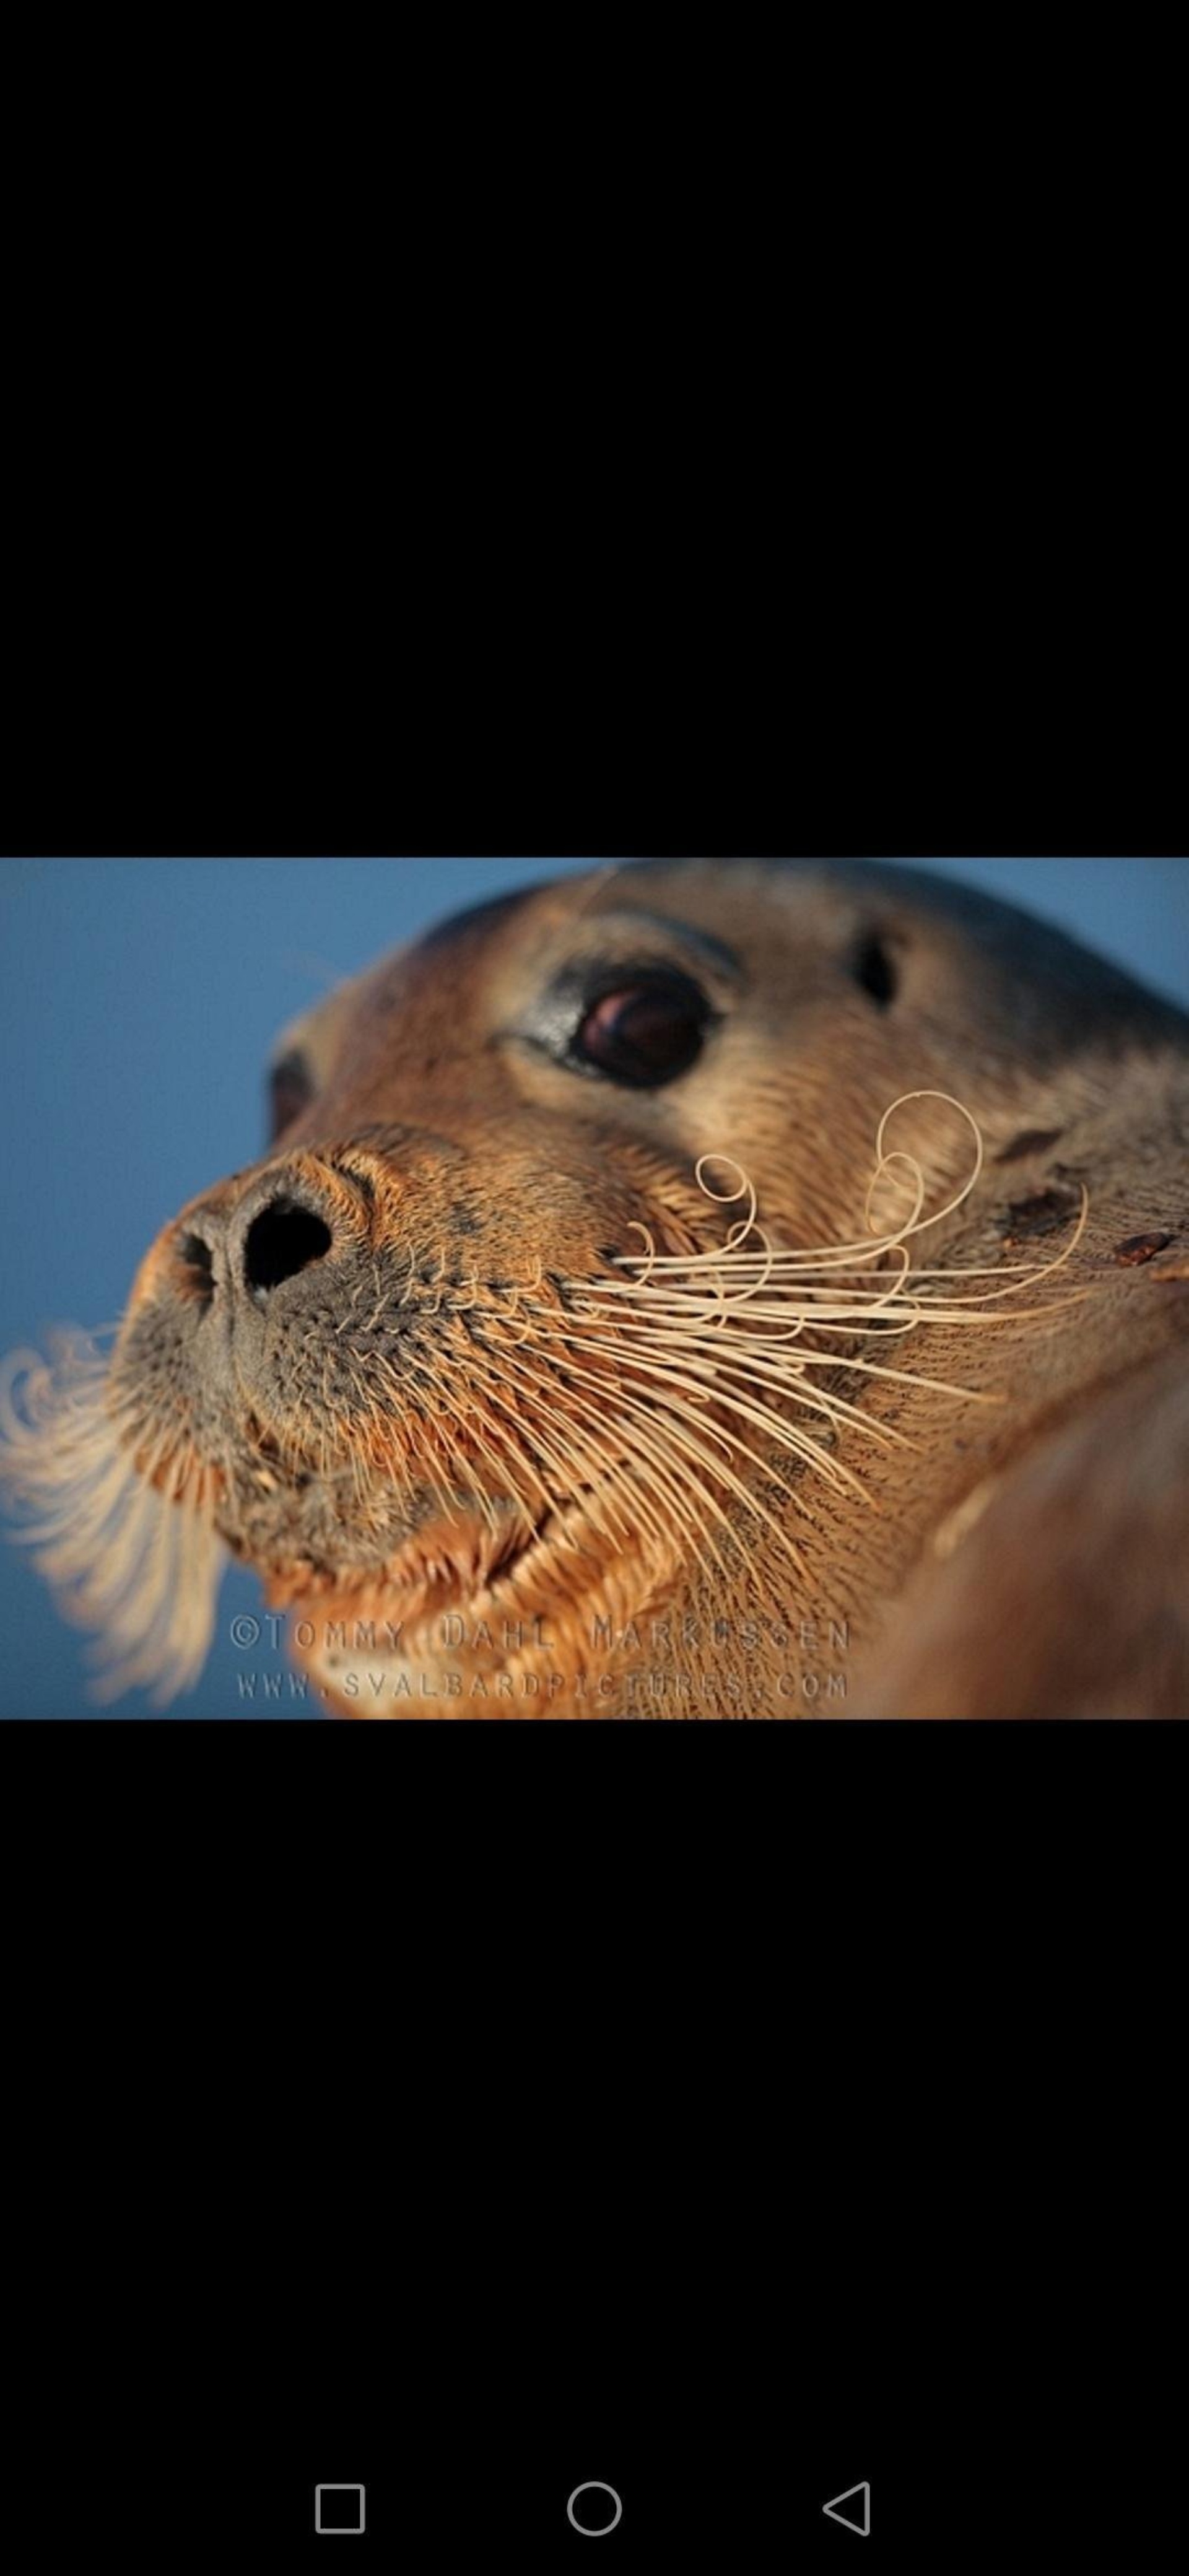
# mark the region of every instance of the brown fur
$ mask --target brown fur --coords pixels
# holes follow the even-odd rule
[[[1038,923],[937,881],[875,866],[688,862],[576,879],[464,917],[382,964],[285,1036],[311,1059],[318,1093],[265,1162],[194,1201],[145,1258],[115,1358],[112,1395],[143,1456],[196,1462],[225,1540],[260,1568],[269,1599],[315,1626],[304,1659],[331,1707],[440,1715],[1151,1715],[1189,1712],[1189,1643],[1184,1596],[1189,1415],[1189,1021]],[[983,1330],[929,1322],[905,1346],[909,1384],[862,1375],[844,1343],[829,1381],[869,1426],[835,1425],[822,1457],[856,1479],[837,1483],[759,1440],[741,1479],[792,1536],[801,1564],[724,1480],[701,1565],[682,1505],[706,1455],[672,1438],[653,1498],[614,1462],[617,1422],[642,1421],[627,1337],[567,1358],[574,1283],[614,1281],[645,1227],[661,1256],[721,1245],[732,1211],[710,1205],[693,1176],[699,1155],[733,1155],[756,1187],[759,1223],[775,1247],[862,1242],[879,1118],[902,1094],[951,1093],[978,1121],[987,1155],[977,1190],[913,1255],[1011,1286],[1013,1265],[1058,1255],[1087,1194],[1090,1218],[1066,1267]],[[548,977],[581,955],[690,965],[722,1014],[700,1063],[658,1092],[628,1092],[554,1064],[525,1035]],[[197,1226],[233,1248],[282,1178],[324,1208],[334,1251],[237,1326],[222,1363],[187,1244]],[[969,1166],[969,1133],[934,1100],[900,1111],[894,1142],[917,1157],[933,1208],[951,1196]],[[874,934],[895,963],[898,990],[885,1003],[864,988],[854,962]],[[565,1540],[558,1522],[576,1444],[599,1470]],[[399,1646],[355,1649],[355,1623],[400,1621]],[[696,961],[656,923],[668,917],[711,943]]]

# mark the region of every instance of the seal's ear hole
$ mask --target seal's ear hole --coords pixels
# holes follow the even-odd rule
[[[894,1000],[898,987],[898,976],[896,967],[887,945],[877,932],[863,934],[852,961],[852,969],[857,983],[882,1007],[886,1007]]]

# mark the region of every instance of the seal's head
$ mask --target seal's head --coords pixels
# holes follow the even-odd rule
[[[264,1160],[201,1193],[166,1227],[143,1261],[110,1364],[33,1380],[8,1420],[17,1483],[42,1506],[49,1570],[118,1648],[117,1677],[177,1684],[201,1664],[221,1543],[259,1570],[274,1606],[317,1605],[320,1637],[336,1615],[385,1620],[407,1648],[439,1619],[548,1621],[555,1662],[580,1662],[593,1617],[624,1620],[651,1604],[681,1605],[704,1576],[795,1596],[805,1465],[855,1480],[832,1451],[848,1413],[816,1360],[840,1361],[849,1311],[814,1288],[820,1330],[806,1336],[803,1302],[773,1331],[770,1264],[814,1245],[886,1249],[908,1218],[903,1196],[871,1216],[872,1150],[881,1115],[901,1094],[943,1092],[970,1102],[992,1143],[1017,1129],[1048,1069],[1074,1059],[1090,1015],[1123,1031],[1157,1009],[1121,976],[1033,922],[951,885],[874,864],[694,862],[614,868],[478,906],[388,959],[287,1032],[273,1066],[274,1135]],[[943,1196],[971,1142],[958,1119],[924,1103],[911,1138],[916,1171]]]

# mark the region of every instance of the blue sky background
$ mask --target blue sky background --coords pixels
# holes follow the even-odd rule
[[[0,1075],[8,1108],[0,1134],[0,1197],[7,1219],[0,1277],[0,1351],[42,1341],[56,1322],[93,1327],[118,1318],[143,1250],[187,1198],[263,1152],[263,1069],[275,1033],[337,980],[461,905],[589,864],[570,860],[12,860],[0,862]],[[1043,913],[1189,1009],[1189,860],[1011,859],[922,863]],[[20,1548],[0,1539],[0,1716],[88,1716],[86,1643],[61,1623]],[[241,1697],[240,1676],[283,1678],[272,1713],[301,1714],[264,1630],[259,1651],[236,1650],[230,1631],[235,1616],[262,1612],[256,1579],[230,1567],[220,1594],[215,1644],[202,1680],[169,1714],[223,1718],[266,1709]],[[152,1714],[147,1697],[131,1693],[113,1713]]]

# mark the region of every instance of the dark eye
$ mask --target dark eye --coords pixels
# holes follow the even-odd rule
[[[712,1012],[701,990],[682,976],[635,978],[606,993],[587,1010],[570,1048],[573,1060],[616,1081],[635,1087],[659,1087],[687,1071],[699,1055]]]
[[[269,1077],[269,1143],[275,1144],[309,1104],[314,1094],[314,1086],[306,1059],[297,1051],[282,1058],[271,1070]]]

